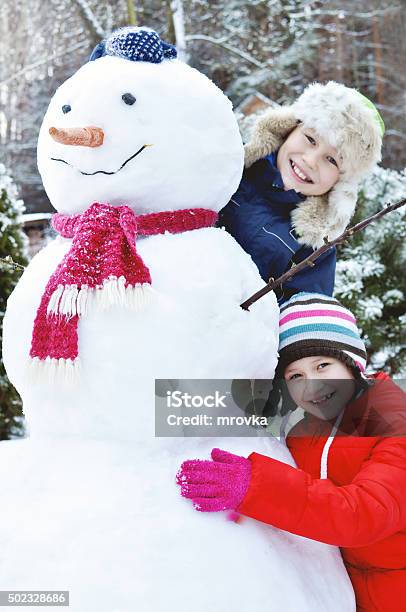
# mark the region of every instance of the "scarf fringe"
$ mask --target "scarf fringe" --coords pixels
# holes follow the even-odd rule
[[[38,356],[30,359],[28,366],[28,376],[31,383],[44,382],[45,379],[48,383],[61,384],[68,386],[73,386],[79,381],[81,366],[80,358],[73,359],[59,359],[47,357],[46,359],[40,359]]]
[[[77,315],[80,317],[86,317],[90,309],[96,307],[97,309],[106,310],[113,305],[118,305],[138,311],[145,307],[151,300],[153,292],[150,283],[145,283],[134,286],[131,285],[125,286],[126,279],[123,275],[118,278],[113,275],[103,281],[103,285],[95,288],[90,288],[84,284],[79,290],[76,284],[69,285],[65,286],[61,285],[54,291],[49,301],[47,308],[47,315],[63,315],[70,317]]]

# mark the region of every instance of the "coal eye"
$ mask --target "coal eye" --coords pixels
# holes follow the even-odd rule
[[[126,93],[122,95],[122,100],[128,105],[133,105],[136,100],[136,98],[130,93]]]
[[[71,110],[71,106],[69,105],[63,105],[62,108],[62,112],[65,114],[70,112]]]

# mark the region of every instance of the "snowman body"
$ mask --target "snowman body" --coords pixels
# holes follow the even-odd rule
[[[224,513],[200,514],[179,495],[174,476],[184,458],[208,458],[214,445],[245,456],[254,450],[293,464],[288,449],[275,438],[259,436],[248,438],[159,438],[154,435],[154,378],[272,378],[276,363],[278,308],[272,293],[244,312],[238,304],[262,285],[253,262],[227,233],[217,227],[138,238],[137,250],[151,272],[153,295],[151,301],[140,313],[115,305],[106,310],[93,310],[78,322],[80,372],[73,384],[59,384],[44,377],[32,382],[26,368],[35,316],[47,281],[70,248],[71,240],[58,237],[32,260],[8,302],[4,325],[4,359],[9,376],[22,396],[30,438],[2,443],[0,477],[3,495],[2,516],[10,531],[1,533],[0,575],[4,589],[70,590],[70,606],[76,612],[119,612],[175,610],[253,610],[354,611],[352,588],[337,549],[283,532],[245,517],[238,524],[228,520]],[[39,167],[52,202],[60,212],[79,213],[94,201],[131,205],[137,213],[195,207],[222,208],[237,187],[242,163],[242,147],[228,101],[204,76],[172,59],[155,66],[109,57],[88,64],[59,89],[44,120],[39,143]],[[69,105],[78,115],[58,118],[65,125],[97,125],[105,132],[104,146],[93,150],[55,144],[47,133],[62,105]],[[130,108],[114,113],[102,112],[99,98],[128,93],[138,88],[139,112],[131,132],[123,130]],[[152,145],[136,158],[118,171],[122,163],[144,144]],[[101,169],[115,174],[91,174]],[[126,120],[116,118],[125,112]]]

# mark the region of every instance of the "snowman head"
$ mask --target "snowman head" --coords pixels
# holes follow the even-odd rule
[[[201,207],[220,210],[237,189],[243,166],[243,147],[230,101],[206,76],[176,59],[175,48],[163,42],[154,31],[144,28],[123,28],[97,47],[90,61],[82,67],[57,90],[50,104],[41,127],[38,146],[38,166],[47,194],[57,211],[68,214],[81,213],[94,202],[129,206],[138,213]]]

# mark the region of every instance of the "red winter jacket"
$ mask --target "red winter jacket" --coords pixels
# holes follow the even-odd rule
[[[287,443],[299,469],[256,453],[251,453],[252,477],[247,494],[238,510],[242,514],[296,534],[341,547],[342,556],[354,588],[358,612],[404,612],[406,607],[406,395],[384,374],[378,374],[372,387],[347,406],[339,431],[331,444],[328,456],[328,479],[320,479],[320,464],[322,451],[332,427],[331,422],[320,420],[309,414],[289,432]],[[342,431],[350,431],[351,422],[357,427],[354,435],[345,435]]]

